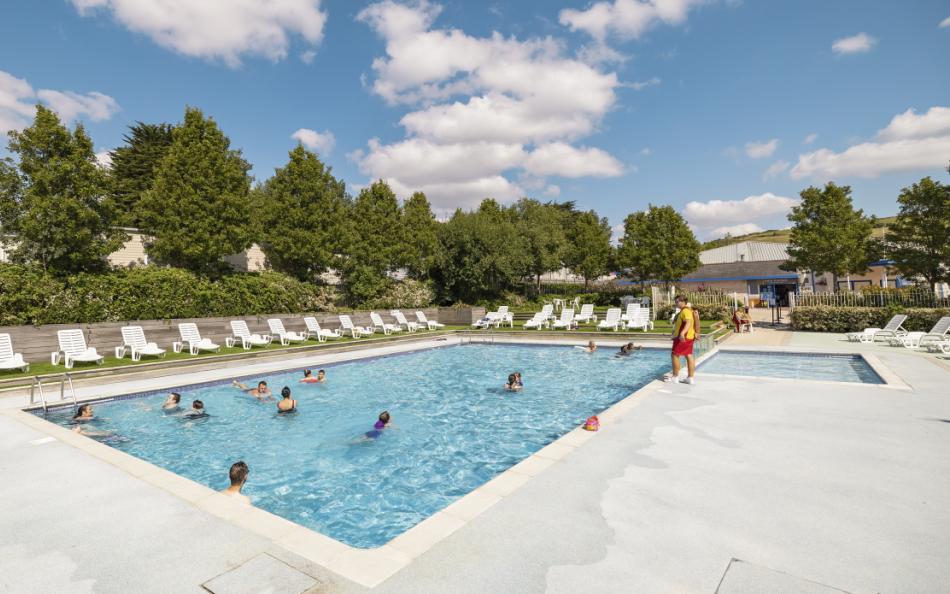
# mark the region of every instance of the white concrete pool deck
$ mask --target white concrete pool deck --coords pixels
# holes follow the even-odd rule
[[[701,376],[697,386],[651,384],[624,406],[603,416],[603,430],[535,467],[504,496],[481,498],[479,514],[463,523],[443,521],[447,536],[371,590],[375,592],[704,592],[776,591],[946,592],[950,576],[950,458],[950,372],[938,358],[885,347],[870,347],[790,332],[790,346],[839,352],[871,351],[908,384],[910,390],[874,389],[860,385]],[[0,420],[0,592],[204,592],[201,584],[264,553],[312,578],[311,592],[365,592],[362,587],[291,551],[307,549],[306,541],[287,548],[251,529],[257,518],[243,511],[214,515],[157,487],[168,478],[154,472],[139,478],[70,444],[5,415]]]

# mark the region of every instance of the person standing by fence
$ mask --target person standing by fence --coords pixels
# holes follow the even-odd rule
[[[693,354],[693,346],[696,336],[696,327],[693,310],[689,305],[686,298],[679,294],[675,299],[676,305],[680,310],[673,321],[672,346],[671,356],[672,374],[665,381],[680,382],[691,384],[695,384],[695,360]],[[679,376],[681,368],[680,357],[685,357],[687,362],[687,376],[686,380],[680,380]]]

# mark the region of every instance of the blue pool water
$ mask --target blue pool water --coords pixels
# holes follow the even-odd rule
[[[822,380],[876,384],[885,383],[860,355],[837,355],[802,353],[769,353],[726,351],[721,351],[700,365],[699,372],[738,375],[815,380]]]
[[[94,404],[97,419],[91,423],[93,429],[115,432],[105,443],[217,490],[227,486],[227,470],[232,462],[244,459],[251,469],[245,492],[262,508],[351,545],[366,548],[381,545],[518,462],[663,373],[668,367],[668,351],[647,349],[625,359],[614,358],[615,349],[605,349],[590,355],[572,347],[505,345],[463,345],[328,366],[326,384],[301,384],[299,369],[246,380],[249,385],[264,378],[277,395],[285,384],[291,387],[300,412],[277,416],[275,402],[261,403],[226,384],[181,389],[184,404],[201,398],[210,416],[194,421],[161,411],[164,393]],[[390,411],[396,429],[387,429],[376,441],[356,442],[372,426],[382,410]],[[509,371],[521,370],[526,388],[518,394],[501,390]],[[50,411],[48,419],[69,427],[72,410]]]

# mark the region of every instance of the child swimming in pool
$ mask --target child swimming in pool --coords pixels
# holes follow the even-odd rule
[[[193,401],[192,406],[188,411],[184,412],[182,416],[192,418],[208,416],[204,406],[203,401],[197,399]]]
[[[373,429],[364,434],[365,438],[371,439],[375,439],[381,436],[384,429],[388,429],[391,421],[391,416],[388,411],[384,411],[379,414],[378,419],[374,425]]]
[[[261,401],[269,400],[273,400],[273,395],[267,385],[267,382],[262,380],[258,384],[256,388],[250,388],[245,384],[235,381],[232,382],[232,386],[256,398]]]
[[[594,341],[589,341],[586,347],[579,346],[575,346],[575,348],[579,349],[587,353],[593,353],[598,349]]]
[[[326,381],[326,375],[325,370],[319,370],[317,376],[313,376],[312,370],[304,370],[304,377],[300,381],[300,383],[322,383]]]
[[[291,389],[286,385],[281,391],[282,399],[277,404],[278,412],[279,414],[296,412],[296,400],[291,398]]]
[[[84,404],[79,406],[73,418],[73,423],[81,423],[93,420],[95,418],[92,405],[90,404]]]
[[[622,346],[620,350],[615,356],[618,357],[623,357],[628,356],[640,351],[643,347],[639,345],[635,345],[631,342]]]
[[[175,410],[179,408],[181,397],[180,393],[171,392],[162,406],[162,410]]]
[[[520,372],[514,372],[509,374],[507,383],[505,384],[504,388],[509,391],[516,391],[521,390],[524,386],[521,376]]]

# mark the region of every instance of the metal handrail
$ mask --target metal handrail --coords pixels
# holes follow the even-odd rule
[[[33,378],[30,387],[29,400],[30,406],[35,403],[37,392],[44,411],[48,413],[48,405],[44,390],[42,381],[38,375]],[[66,399],[66,388],[68,383],[69,392],[69,396],[74,404],[78,406],[78,400],[76,396],[71,374],[67,372],[60,375],[59,388],[59,400],[62,401]]]
[[[38,388],[40,398],[44,411],[47,412],[48,408],[43,390],[42,382],[38,376],[34,376],[33,382],[31,384],[29,401],[31,405],[35,403],[35,393]]]

